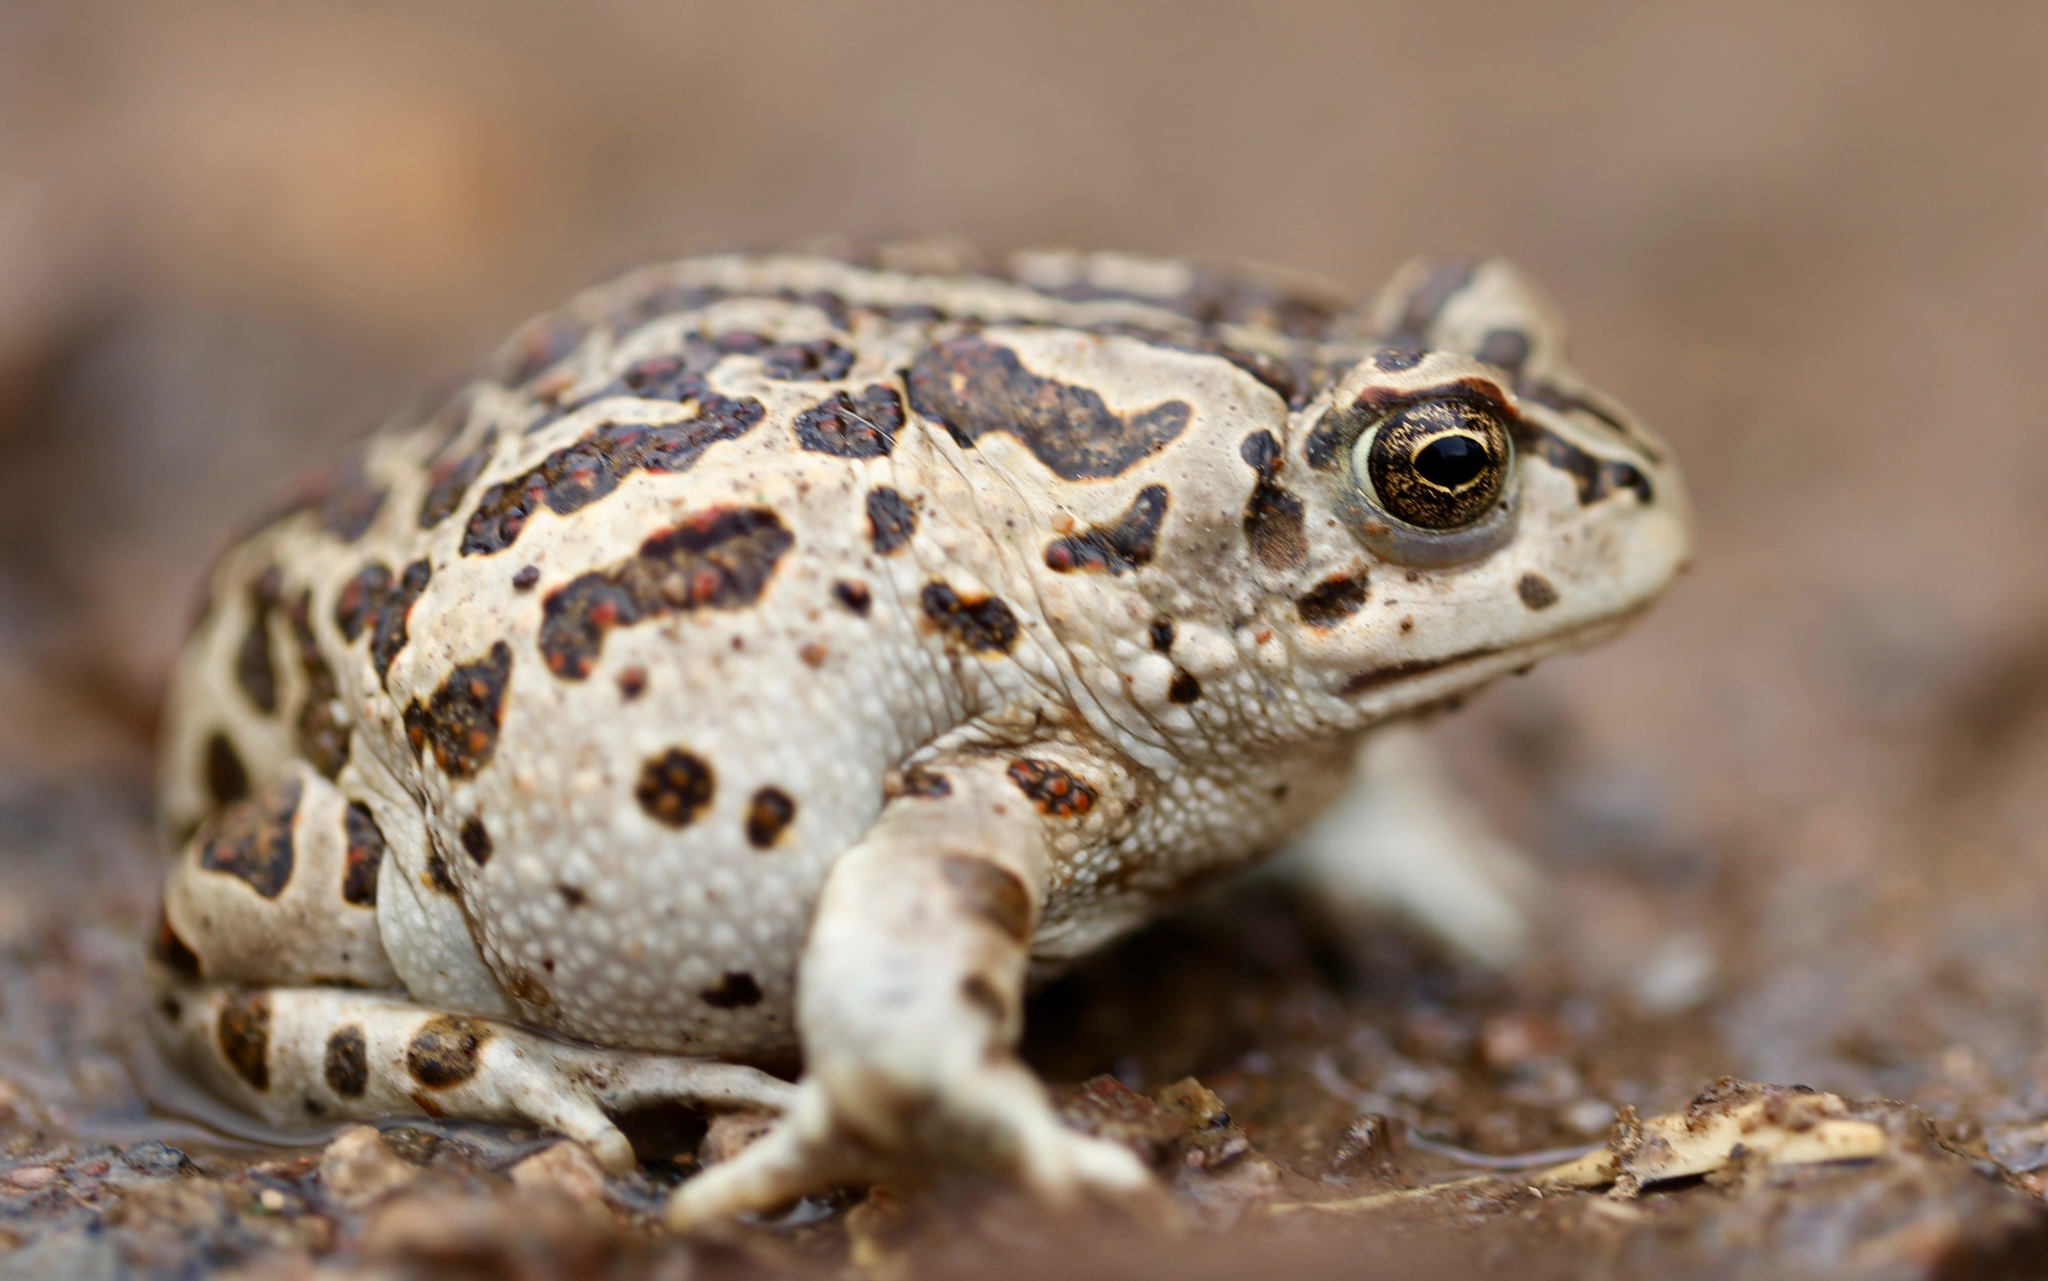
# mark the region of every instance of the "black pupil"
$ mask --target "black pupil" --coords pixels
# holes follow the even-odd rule
[[[1433,440],[1415,455],[1414,464],[1417,474],[1430,483],[1448,489],[1456,489],[1467,484],[1483,473],[1491,463],[1483,443],[1470,437],[1461,435],[1444,435]]]

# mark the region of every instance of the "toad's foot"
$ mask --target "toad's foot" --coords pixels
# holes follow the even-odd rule
[[[671,1056],[573,1045],[500,1021],[448,1014],[388,995],[321,987],[241,987],[164,978],[152,1021],[166,1051],[228,1097],[280,1126],[318,1120],[420,1115],[536,1125],[582,1141],[613,1174],[632,1170],[635,1153],[612,1118],[653,1104],[679,1102],[711,1109],[787,1110],[796,1088],[755,1068]]]
[[[944,1101],[910,1105],[912,1113],[897,1119],[920,1137],[919,1151],[942,1167],[986,1169],[1010,1177],[1051,1206],[1061,1208],[1106,1204],[1160,1222],[1173,1213],[1158,1183],[1130,1149],[1067,1129],[1051,1110],[1041,1088],[1025,1068],[1014,1063],[991,1067],[947,1090]],[[740,1214],[766,1212],[802,1196],[832,1188],[918,1174],[928,1166],[903,1154],[891,1161],[885,1141],[863,1132],[861,1123],[831,1102],[825,1089],[813,1081],[801,1088],[791,1110],[773,1130],[732,1160],[711,1168],[677,1189],[669,1204],[666,1221],[676,1231],[686,1231]]]
[[[1490,828],[1451,789],[1435,751],[1418,730],[1397,725],[1370,735],[1361,748],[1359,773],[1354,789],[1299,838],[1284,867],[1312,882],[1320,899],[1343,910],[1389,910],[1404,916],[1467,959],[1498,969],[1509,968],[1527,954],[1538,897],[1536,880],[1525,857]]]

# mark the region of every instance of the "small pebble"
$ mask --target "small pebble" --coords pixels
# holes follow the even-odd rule
[[[406,1161],[393,1152],[375,1128],[358,1125],[344,1131],[331,1142],[321,1155],[318,1174],[327,1193],[346,1208],[365,1205],[409,1184],[419,1177],[421,1168]]]
[[[1571,1103],[1560,1110],[1559,1119],[1568,1128],[1579,1134],[1591,1137],[1607,1133],[1612,1126],[1615,1114],[1613,1106],[1601,1100],[1588,1098]]]
[[[717,1164],[731,1159],[764,1135],[773,1127],[777,1118],[769,1113],[741,1109],[717,1114],[712,1117],[698,1152],[699,1160],[706,1165]]]
[[[1392,1122],[1384,1115],[1377,1113],[1365,1113],[1356,1117],[1339,1136],[1331,1151],[1327,1173],[1341,1178],[1359,1174],[1390,1158],[1395,1142]]]
[[[605,1190],[605,1175],[595,1158],[583,1144],[564,1140],[520,1161],[511,1167],[508,1174],[515,1186],[525,1191],[553,1192],[578,1202],[599,1203],[603,1201]]]
[[[26,1190],[33,1190],[47,1186],[57,1178],[58,1172],[54,1167],[45,1165],[20,1167],[7,1171],[3,1177],[7,1182],[15,1187]]]
[[[151,1139],[135,1144],[124,1151],[120,1158],[123,1164],[143,1175],[154,1177],[169,1177],[190,1166],[190,1160],[182,1151],[160,1140]]]

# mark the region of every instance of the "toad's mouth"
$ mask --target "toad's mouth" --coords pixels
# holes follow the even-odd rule
[[[1499,647],[1485,647],[1435,658],[1412,660],[1352,675],[1340,687],[1339,692],[1346,697],[1359,696],[1394,683],[1459,666],[1466,663],[1497,656],[1507,651]]]
[[[1513,672],[1521,672],[1546,657],[1600,642],[1625,628],[1642,610],[1636,609],[1521,645],[1481,647],[1430,658],[1415,659],[1352,674],[1338,685],[1335,692],[1344,697],[1362,699],[1394,687],[1411,687],[1422,702],[1455,693]]]

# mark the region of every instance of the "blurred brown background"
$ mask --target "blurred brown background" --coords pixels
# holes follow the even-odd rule
[[[0,2],[0,773],[13,793],[89,776],[138,797],[154,700],[204,558],[290,476],[451,376],[525,315],[634,257],[817,235],[955,232],[998,246],[1051,243],[1273,260],[1367,289],[1411,253],[1497,249],[1531,269],[1573,319],[1581,367],[1674,441],[1698,507],[1698,568],[1638,632],[1486,696],[1449,735],[1477,796],[1539,858],[1550,883],[1548,981],[1684,1029],[1672,1084],[1727,1072],[1913,1098],[2017,1169],[2048,1165],[2048,1058],[2040,1055],[2048,924],[2048,472],[2038,388],[2048,319],[2048,9],[2038,5],[1475,3],[881,5],[195,2],[171,6]]]

